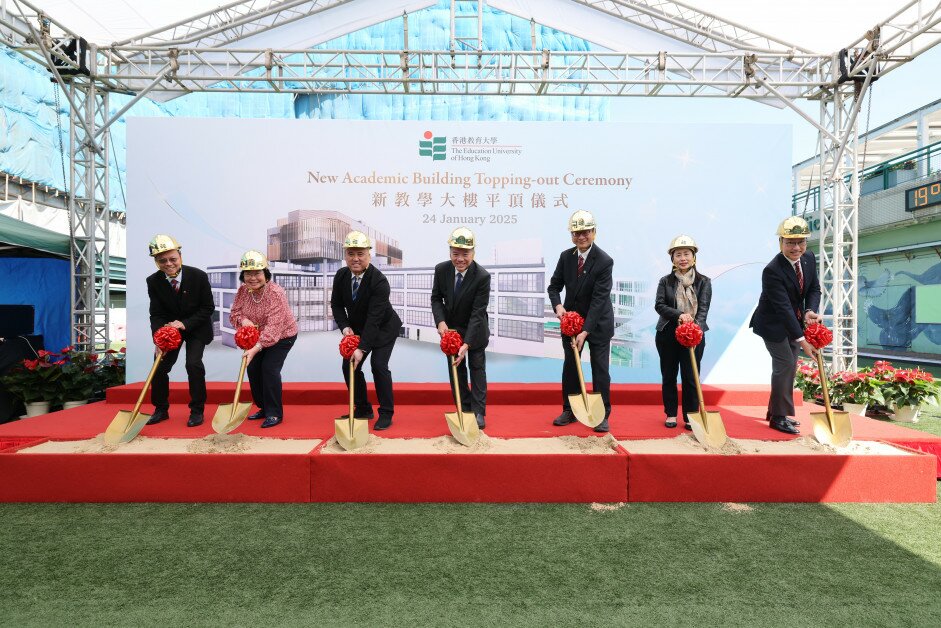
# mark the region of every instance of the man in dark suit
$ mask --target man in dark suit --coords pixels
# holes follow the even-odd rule
[[[803,325],[808,325],[823,319],[818,313],[821,295],[814,253],[805,251],[810,230],[807,224],[801,217],[792,216],[784,220],[777,229],[780,251],[764,269],[762,275],[762,290],[758,304],[750,323],[754,333],[761,336],[772,359],[771,393],[767,416],[771,428],[788,434],[799,434],[799,423],[792,418],[794,414],[793,393],[798,356],[801,349],[809,356],[815,356],[813,347],[804,338]]]
[[[593,392],[601,394],[605,409],[605,418],[593,431],[606,433],[609,429],[608,420],[611,411],[609,362],[611,339],[614,333],[614,320],[611,300],[613,259],[593,243],[596,235],[596,222],[589,212],[581,210],[574,212],[569,221],[569,229],[574,247],[562,252],[547,289],[552,306],[560,320],[567,311],[577,311],[584,319],[583,331],[574,338],[579,352],[587,341],[590,351]],[[581,393],[574,356],[570,347],[571,338],[563,335],[564,356],[563,373],[563,412],[552,423],[558,426],[566,425],[577,420],[569,407],[568,395]],[[564,304],[560,298],[560,292],[565,289]]]
[[[334,278],[331,299],[331,307],[334,319],[344,335],[360,335],[359,346],[351,357],[355,371],[354,414],[355,418],[370,419],[374,416],[372,407],[367,398],[365,377],[361,371],[366,355],[372,354],[370,362],[379,404],[379,414],[374,430],[383,430],[390,427],[394,410],[392,379],[388,364],[394,345],[402,326],[402,322],[389,302],[390,288],[387,278],[371,264],[371,242],[363,232],[353,231],[345,237],[344,246],[346,267],[339,269]],[[349,387],[349,362],[343,359],[342,368],[345,381]]]
[[[182,264],[181,245],[171,236],[161,234],[154,237],[149,246],[149,251],[159,270],[146,279],[150,304],[150,321],[152,333],[164,325],[178,329],[186,348],[186,368],[190,394],[188,427],[196,427],[203,423],[206,398],[205,369],[202,359],[205,347],[214,338],[211,317],[215,307],[207,274],[202,270]],[[165,355],[152,380],[151,401],[156,408],[147,424],[156,424],[169,418],[169,373],[181,352],[179,348]]]
[[[490,295],[490,273],[474,261],[475,241],[473,232],[464,226],[453,231],[448,241],[450,248],[450,260],[436,265],[431,296],[431,307],[438,331],[441,336],[451,328],[460,333],[464,342],[457,355],[457,374],[463,412],[474,412],[479,429],[485,427],[487,379],[486,374],[485,349],[489,342],[489,326],[487,309]],[[468,377],[464,359],[469,367],[472,390],[468,389]]]

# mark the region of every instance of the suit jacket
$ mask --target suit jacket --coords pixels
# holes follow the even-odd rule
[[[212,317],[215,307],[208,275],[200,269],[183,265],[179,290],[175,293],[163,271],[158,271],[147,277],[146,281],[150,303],[150,321],[152,332],[174,320],[179,320],[185,326],[185,330],[181,330],[181,335],[184,340],[191,338],[200,340],[208,344],[213,340]]]
[[[456,299],[453,295],[456,270],[451,260],[436,265],[431,296],[431,306],[436,325],[443,322],[460,333],[470,349],[481,349],[488,345],[490,336],[487,310],[489,303],[491,278],[489,272],[474,261],[468,267],[465,273],[460,292]]]
[[[585,318],[583,330],[588,332],[591,339],[610,340],[614,334],[614,320],[611,300],[613,259],[597,246],[593,245],[586,259],[581,278],[577,273],[577,248],[573,247],[564,251],[561,255],[552,276],[547,290],[553,310],[560,302],[567,311],[575,311]],[[564,287],[565,293],[564,303],[560,298],[560,293]]]
[[[821,291],[816,266],[816,258],[812,252],[805,252],[800,259],[804,283],[804,291],[800,291],[797,276],[791,263],[783,254],[777,254],[764,269],[762,275],[762,290],[757,307],[752,317],[750,324],[756,334],[769,341],[776,342],[786,339],[793,341],[803,336],[803,316],[808,311],[819,313]]]
[[[390,287],[387,278],[371,263],[362,276],[356,302],[352,298],[352,273],[347,266],[338,270],[334,278],[331,299],[331,308],[334,319],[340,329],[348,327],[361,337],[359,347],[362,351],[367,352],[395,341],[402,327],[402,322],[389,301]]]
[[[656,326],[656,331],[662,331],[670,322],[677,322],[682,312],[676,307],[676,289],[678,282],[676,274],[672,272],[660,279],[656,293],[655,308],[660,317]],[[705,332],[709,329],[706,321],[711,302],[712,294],[711,279],[697,272],[693,284],[697,299],[697,311],[695,321]]]

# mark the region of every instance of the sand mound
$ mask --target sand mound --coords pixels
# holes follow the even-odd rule
[[[223,454],[244,453],[307,454],[320,443],[318,439],[288,439],[266,438],[236,434],[212,434],[200,439],[169,439],[138,437],[128,443],[109,445],[105,443],[103,433],[91,439],[71,441],[50,441],[19,451],[26,454],[41,453],[112,454]]]
[[[471,447],[463,446],[450,436],[405,439],[383,438],[371,434],[365,446],[359,449],[347,452],[333,438],[320,450],[325,454],[508,454],[571,454],[612,455],[616,454],[617,441],[610,436],[582,438],[571,436],[544,438],[527,438],[505,439],[493,438],[482,433],[480,439]]]

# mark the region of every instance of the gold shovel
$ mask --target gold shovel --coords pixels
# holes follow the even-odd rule
[[[138,399],[132,411],[120,410],[109,425],[104,434],[105,443],[110,445],[132,441],[140,432],[152,416],[140,412],[140,408],[149,389],[153,378],[158,367],[164,356],[163,352],[158,350],[157,356],[147,377]]]
[[[364,420],[355,421],[354,416],[354,402],[355,368],[351,357],[349,363],[349,415],[335,420],[335,438],[344,450],[349,451],[362,447],[367,444],[369,433],[368,421]]]
[[[852,424],[848,412],[832,410],[830,402],[826,375],[821,351],[817,349],[816,353],[819,376],[824,402],[825,412],[811,412],[814,436],[820,443],[836,447],[845,447],[852,441]]]
[[[453,413],[445,413],[445,417],[449,428],[453,437],[461,444],[469,447],[475,444],[479,440],[480,432],[475,417],[465,425],[457,373],[455,355],[450,355],[451,370],[451,374],[455,395],[457,412]]]
[[[242,424],[247,417],[252,404],[250,403],[238,402],[247,365],[247,356],[243,355],[233,402],[231,404],[225,403],[219,405],[213,418],[212,425],[215,432],[221,434],[226,434],[232,431]]]
[[[690,357],[699,405],[699,412],[688,416],[694,437],[706,447],[718,449],[724,446],[728,439],[723,421],[719,412],[707,412],[701,387],[694,347],[689,347]]]
[[[597,393],[587,393],[579,354],[574,337],[571,342],[572,350],[574,354],[578,377],[580,385],[580,394],[569,395],[568,397],[571,411],[579,422],[591,428],[595,427],[603,421],[606,413],[602,396]]]

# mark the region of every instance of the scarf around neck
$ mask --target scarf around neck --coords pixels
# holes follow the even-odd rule
[[[693,284],[696,278],[696,271],[692,268],[684,274],[675,269],[674,274],[678,281],[675,295],[677,308],[695,319],[698,307],[698,302],[695,290],[693,288]]]

